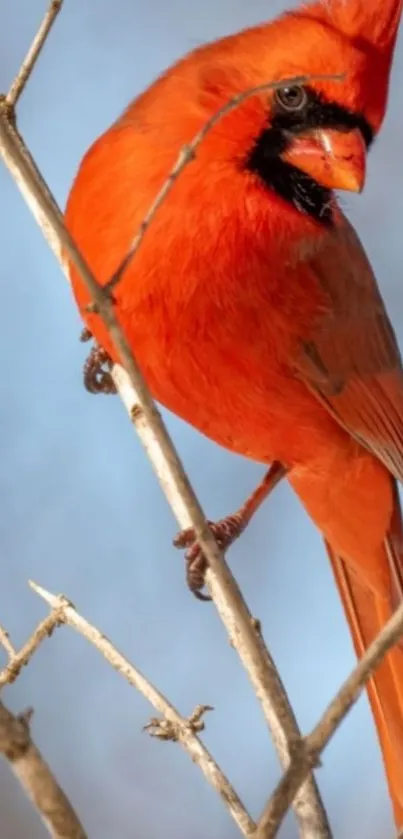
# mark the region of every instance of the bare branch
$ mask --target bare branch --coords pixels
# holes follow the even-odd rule
[[[197,709],[188,720],[182,717],[171,704],[112,644],[105,635],[78,614],[72,603],[63,596],[55,596],[37,584],[30,582],[32,589],[47,602],[51,609],[57,612],[59,621],[73,628],[89,641],[103,656],[117,672],[121,675],[144,696],[171,726],[169,739],[176,739],[188,753],[194,762],[199,766],[207,780],[218,793],[244,836],[249,838],[254,834],[256,827],[235,791],[213,758],[194,732],[201,716]],[[207,710],[209,706],[201,706],[200,710]]]
[[[18,73],[11,86],[6,98],[6,102],[9,108],[13,109],[23,91],[46,41],[55,20],[62,6],[63,0],[51,0],[50,4],[39,29],[24,60]]]
[[[356,667],[342,686],[309,736],[305,738],[304,745],[299,754],[291,763],[269,802],[259,822],[258,829],[255,839],[269,839],[276,836],[281,823],[301,784],[313,766],[317,764],[321,753],[324,749],[340,724],[359,697],[367,682],[387,653],[399,640],[403,635],[403,603],[391,617],[382,630],[368,648]]]
[[[43,757],[31,739],[29,724],[30,713],[18,716],[14,716],[0,701],[0,753],[7,759],[14,774],[18,779],[26,794],[36,808],[51,837],[55,839],[87,839],[87,835],[64,792],[55,779]]]
[[[282,88],[286,86],[302,85],[312,81],[343,81],[344,74],[333,75],[326,74],[320,75],[298,76],[274,82],[267,82],[248,89],[233,97],[220,108],[204,125],[196,134],[190,142],[181,149],[175,163],[151,205],[137,231],[127,253],[112,277],[104,287],[110,291],[119,283],[126,269],[136,254],[150,225],[159,209],[166,199],[176,181],[190,162],[194,159],[198,148],[215,125],[231,112],[236,109],[247,99],[259,93]]]
[[[27,665],[33,655],[43,640],[51,635],[56,626],[60,623],[60,617],[56,609],[40,623],[35,630],[24,646],[17,652],[13,649],[8,663],[0,674],[0,689],[7,684],[11,684],[18,676],[23,666]]]
[[[7,109],[0,106],[0,154],[41,228],[44,235],[68,276],[68,270],[64,258],[66,254],[82,277],[108,329],[117,352],[127,372],[128,380],[121,368],[114,367],[114,383],[126,381],[125,395],[121,392],[124,401],[129,398],[132,417],[137,416],[136,429],[142,428],[145,433],[140,435],[165,494],[182,528],[192,526],[209,566],[208,580],[213,597],[231,640],[245,667],[260,702],[283,766],[287,766],[291,756],[300,742],[300,732],[281,680],[260,636],[255,630],[251,614],[206,522],[205,517],[127,341],[117,321],[109,294],[97,283],[63,223],[63,217],[22,139],[8,118]],[[298,793],[294,805],[302,836],[306,839],[328,839],[331,835],[326,815],[312,775]],[[131,400],[134,392],[136,404]]]

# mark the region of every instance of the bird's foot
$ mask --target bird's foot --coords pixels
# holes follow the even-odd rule
[[[107,394],[116,394],[116,388],[110,373],[111,363],[111,359],[105,350],[96,343],[92,348],[84,365],[83,372],[84,385],[87,391],[94,394],[102,393]],[[82,332],[80,339],[83,343],[92,340],[92,334],[86,327]]]
[[[199,599],[205,601],[212,600],[209,596],[204,594],[202,590],[205,583],[205,575],[207,568],[207,562],[200,546],[197,541],[193,527],[180,531],[175,537],[172,544],[179,549],[185,549],[186,573],[186,581],[191,592]],[[221,550],[226,551],[231,544],[240,536],[246,524],[241,511],[216,522],[207,522],[209,527]]]

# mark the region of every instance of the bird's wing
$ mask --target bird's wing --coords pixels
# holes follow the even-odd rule
[[[295,361],[296,373],[343,427],[381,460],[398,480],[403,481],[403,373],[399,349],[370,265],[359,239],[349,222],[345,219],[337,232],[333,232],[325,248],[311,258],[306,268],[313,271],[317,280],[330,300],[329,311],[315,324],[307,341],[300,344]]]

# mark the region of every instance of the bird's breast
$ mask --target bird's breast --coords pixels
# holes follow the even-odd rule
[[[226,273],[217,260],[206,277],[204,265],[201,278],[195,274],[182,276],[181,284],[171,267],[165,279],[147,283],[137,297],[132,283],[129,296],[122,287],[122,307],[118,310],[122,325],[131,343],[155,398],[176,414],[222,446],[261,462],[271,462],[274,458],[289,463],[297,462],[329,446],[329,435],[344,435],[332,419],[294,374],[293,357],[305,325],[317,305],[298,284],[294,296],[291,283],[293,269],[285,270],[282,282],[270,282],[272,266],[255,264],[253,275],[244,270],[239,277],[239,263]]]

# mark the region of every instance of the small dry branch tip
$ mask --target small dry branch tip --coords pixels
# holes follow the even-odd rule
[[[174,722],[170,719],[153,717],[143,728],[150,736],[166,741],[171,741],[175,742],[179,740],[181,735],[186,730],[196,735],[205,730],[205,722],[203,718],[206,713],[214,710],[213,706],[199,704],[188,718],[180,722]]]
[[[262,625],[261,620],[253,616],[252,620],[252,624],[255,630],[260,637],[262,637]]]
[[[179,738],[179,729],[178,725],[169,720],[161,718],[151,718],[150,721],[142,728],[152,737],[165,741],[177,742]]]
[[[63,4],[63,0],[51,0],[38,31],[32,43],[17,75],[12,84],[6,98],[8,105],[14,109],[29,79],[57,16]]]
[[[3,648],[7,654],[10,659],[11,659],[15,656],[16,652],[15,648],[11,641],[10,636],[7,630],[0,624],[0,644]]]
[[[28,729],[30,729],[31,723],[32,720],[35,712],[33,707],[28,707],[28,708],[18,714],[18,720],[27,726]]]
[[[209,712],[214,711],[214,707],[209,705],[204,705],[198,704],[195,709],[188,719],[189,727],[193,733],[198,733],[205,730],[205,722],[203,718],[206,713]]]

